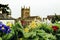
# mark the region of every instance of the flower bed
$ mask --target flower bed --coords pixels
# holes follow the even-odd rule
[[[60,40],[60,24],[58,23],[51,24],[47,25],[46,23],[42,23],[33,21],[30,23],[31,24],[24,27],[20,24],[22,23],[17,22],[19,23],[14,23],[16,24],[12,25],[11,29],[10,27],[7,26],[9,25],[4,25],[2,22],[0,25],[0,31],[1,37],[0,35],[0,40]]]

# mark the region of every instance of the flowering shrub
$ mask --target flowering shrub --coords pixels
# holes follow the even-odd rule
[[[41,26],[39,23],[39,28],[36,22],[34,21],[33,21],[29,24],[31,25],[29,25],[24,28],[18,23],[16,24],[17,28],[16,28],[20,33],[19,32],[20,38],[19,36],[20,40],[56,40],[56,36],[55,36],[51,33],[46,32],[46,30],[47,30],[51,31],[52,29],[52,27],[50,27],[50,30],[48,26],[48,25],[41,23]],[[19,26],[18,27],[18,25],[19,25]],[[50,26],[50,25],[49,24],[49,26]],[[52,26],[52,25],[51,24],[51,26]],[[43,29],[43,27],[44,27],[44,28]],[[21,33],[22,33],[22,34],[21,35]]]

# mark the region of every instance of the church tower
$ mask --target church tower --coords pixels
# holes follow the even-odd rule
[[[25,8],[21,8],[21,18],[24,19],[28,17],[30,17],[30,6],[29,8],[25,7],[27,8],[23,7]]]

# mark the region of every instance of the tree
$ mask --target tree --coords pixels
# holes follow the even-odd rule
[[[6,13],[7,13],[7,15],[11,14],[11,10],[8,6],[8,4],[6,5],[0,4],[0,8],[2,8],[3,14]]]

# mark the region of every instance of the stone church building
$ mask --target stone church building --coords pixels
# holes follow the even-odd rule
[[[29,8],[25,7],[27,8],[24,7],[22,8],[21,9],[21,17],[18,18],[18,20],[23,22],[28,25],[29,25],[30,22],[34,20],[35,20],[35,19],[40,21],[42,19],[38,16],[30,16],[30,6]]]

